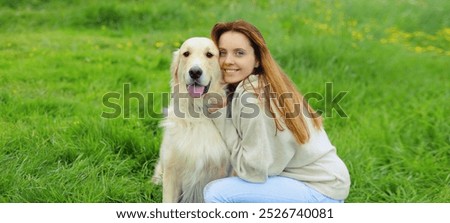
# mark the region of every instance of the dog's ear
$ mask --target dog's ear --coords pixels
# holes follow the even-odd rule
[[[175,50],[177,51],[173,52],[173,56],[171,65],[170,69],[172,77],[171,76],[172,86],[173,86],[177,85],[179,82],[178,78],[178,74],[179,58],[179,50]]]

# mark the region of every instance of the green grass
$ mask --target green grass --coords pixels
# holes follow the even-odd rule
[[[325,95],[325,83],[333,82],[333,95],[348,92],[339,104],[349,117],[339,117],[336,111],[326,113],[325,127],[339,154],[349,168],[352,179],[351,191],[347,202],[450,202],[449,94],[450,46],[450,3],[438,0],[426,1],[286,1],[282,4],[272,1],[224,1],[217,3],[209,1],[130,1],[56,1],[49,0],[15,1],[0,0],[0,170],[0,202],[161,202],[161,187],[153,185],[150,180],[161,140],[160,117],[139,118],[139,112],[159,112],[165,103],[160,93],[169,91],[171,53],[185,39],[192,36],[208,36],[211,28],[216,22],[244,18],[260,28],[274,56],[303,93],[315,92]],[[123,94],[125,84],[130,84],[131,91],[143,94],[154,92],[154,103],[138,105],[136,98],[132,100],[129,118],[122,116],[112,119],[101,118],[102,112],[111,112],[103,103],[103,96],[111,91]],[[325,111],[325,100],[310,100],[314,108]],[[123,97],[114,101],[123,105]]]

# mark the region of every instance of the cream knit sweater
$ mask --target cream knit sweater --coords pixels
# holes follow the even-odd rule
[[[336,153],[335,147],[331,144],[326,132],[322,129],[313,128],[311,119],[306,118],[311,137],[306,144],[298,144],[290,131],[284,126],[284,131],[277,131],[274,120],[261,104],[260,100],[256,98],[253,88],[258,86],[258,76],[251,75],[237,86],[232,103],[214,113],[213,121],[220,132],[231,154],[231,164],[239,177],[249,182],[262,183],[270,176],[278,175],[292,178],[303,182],[314,189],[331,198],[341,200],[346,199],[349,193],[350,183],[350,177],[346,166]]]

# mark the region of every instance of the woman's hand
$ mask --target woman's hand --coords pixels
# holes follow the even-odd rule
[[[215,98],[211,98],[209,103],[208,104],[207,109],[208,107],[208,111],[210,114],[215,112],[220,109],[226,107],[227,103],[227,101],[225,97],[220,98],[222,99]]]

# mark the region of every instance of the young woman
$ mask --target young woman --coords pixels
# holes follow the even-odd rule
[[[215,24],[211,32],[211,37],[218,47],[220,54],[219,58],[224,80],[228,85],[229,92],[226,107],[218,109],[214,113],[217,118],[213,119],[230,151],[232,168],[235,176],[213,181],[204,188],[205,202],[342,202],[349,196],[350,178],[346,166],[337,154],[322,126],[321,119],[305,101],[288,77],[273,59],[259,30],[251,24],[242,20],[232,22]]]

